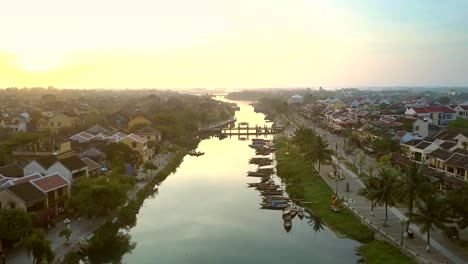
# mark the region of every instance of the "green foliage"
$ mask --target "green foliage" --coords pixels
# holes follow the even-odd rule
[[[362,245],[359,250],[364,257],[365,255],[365,259],[368,263],[377,264],[417,264],[414,260],[407,256],[402,253],[395,247],[384,241],[375,240],[369,243]]]
[[[46,239],[45,234],[42,229],[35,229],[31,235],[25,239],[24,244],[26,249],[28,253],[28,258],[31,254],[33,257],[33,263],[36,264],[49,263],[53,263],[54,259],[54,254],[51,248],[51,242]]]
[[[461,133],[465,135],[468,135],[468,119],[464,118],[457,118],[457,119],[448,123],[447,130],[453,132]]]
[[[447,96],[443,96],[439,98],[438,101],[441,105],[449,105],[450,103],[450,98]]]
[[[71,252],[66,255],[63,261],[64,264],[79,264],[81,257],[78,253],[74,252]]]
[[[277,164],[276,168],[279,176],[287,183],[287,191],[293,190],[293,192],[300,191],[304,200],[314,202],[305,206],[325,221],[329,227],[347,236],[360,242],[365,242],[372,241],[374,236],[373,231],[363,224],[348,210],[344,209],[339,213],[333,212],[330,208],[330,202],[333,192],[323,179],[319,177],[313,167],[300,156],[298,152],[293,152],[286,155],[287,147],[285,138],[276,138],[274,143],[278,146],[277,157]]]
[[[19,210],[14,210],[0,209],[0,240],[18,240],[24,237],[29,234],[32,230],[32,215],[23,211]]]
[[[375,184],[373,192],[373,197],[375,197],[375,203],[381,205],[385,205],[385,225],[388,218],[388,206],[392,206],[396,205],[397,201],[397,191],[400,186],[399,180],[398,182],[396,172],[389,167],[383,166],[379,168],[379,175],[375,177]]]
[[[333,152],[329,147],[328,141],[325,137],[318,135],[313,129],[302,127],[300,127],[295,130],[291,140],[291,142],[298,149],[301,154],[302,158],[313,163],[317,162],[319,171],[322,163],[330,161],[332,156]]]
[[[72,233],[72,230],[66,227],[60,231],[59,236],[61,237],[65,237],[66,239],[67,244],[69,241],[69,239]]]
[[[412,213],[411,215],[413,222],[417,224],[420,228],[420,230],[423,234],[427,234],[427,245],[430,245],[430,232],[434,230],[436,226],[439,230],[444,230],[447,228],[447,224],[451,222],[449,211],[450,208],[445,200],[441,198],[438,194],[432,193],[426,193],[421,199],[417,200],[416,203],[417,213]]]
[[[392,140],[388,138],[378,138],[372,141],[372,148],[379,157],[385,153],[388,153],[397,152],[400,150],[400,146],[398,142],[396,140]]]
[[[454,215],[453,215],[455,219],[457,219],[456,223],[457,223],[460,229],[465,229],[468,225],[468,184],[465,184],[463,188],[453,191],[448,194],[447,201],[452,210]]]
[[[90,178],[82,177],[78,179],[72,188],[72,206],[79,211],[90,216],[109,212],[109,211],[114,209],[123,204],[127,198],[127,193],[134,183],[134,179],[128,176],[109,174],[108,176],[96,178]]]
[[[87,253],[89,259],[91,263],[121,263],[124,255],[132,252],[136,245],[134,242],[131,242],[131,236],[128,234],[118,230],[118,228],[109,223],[107,223],[97,231],[92,239],[88,248]]]
[[[39,132],[25,132],[21,133],[15,133],[12,138],[9,139],[4,141],[0,142],[0,166],[7,165],[9,161],[9,157],[11,153],[16,147],[37,141],[37,140],[46,138],[48,133],[44,132],[45,133]]]
[[[106,156],[108,160],[112,161],[112,165],[115,166],[120,166],[125,162],[125,163],[136,164],[138,161],[140,157],[137,151],[133,150],[128,146],[125,144],[121,142],[117,143],[111,143],[106,146],[105,151]],[[120,174],[123,171],[119,171]],[[120,170],[122,170],[121,166]],[[122,169],[125,170],[125,168]]]

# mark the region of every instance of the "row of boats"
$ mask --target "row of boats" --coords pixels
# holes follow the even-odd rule
[[[287,232],[290,232],[292,228],[292,220],[297,216],[302,220],[304,216],[304,208],[295,206],[291,199],[287,196],[279,185],[275,183],[272,177],[275,172],[274,161],[270,154],[266,155],[259,155],[258,150],[264,147],[269,149],[269,151],[275,151],[270,148],[270,141],[262,139],[254,139],[252,145],[254,145],[258,156],[254,157],[249,160],[249,163],[258,165],[257,170],[247,172],[247,177],[255,177],[261,180],[258,182],[248,183],[248,187],[257,189],[261,196],[260,209],[275,210],[282,210],[282,218],[284,222],[283,226]]]
[[[274,147],[270,140],[265,139],[261,139],[255,138],[257,139],[252,139],[252,144],[251,144],[248,146],[256,150],[256,155],[263,155],[261,156],[269,155],[275,151],[276,149],[276,147]]]

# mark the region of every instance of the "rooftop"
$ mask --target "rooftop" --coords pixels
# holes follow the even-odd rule
[[[25,182],[25,183],[14,185],[7,188],[7,189],[18,197],[25,202],[26,206],[34,204],[45,200],[46,199],[46,195],[42,192],[30,182]]]
[[[45,176],[45,177],[30,181],[34,184],[34,185],[44,192],[48,192],[71,184],[64,178],[59,174],[51,174],[53,175]]]

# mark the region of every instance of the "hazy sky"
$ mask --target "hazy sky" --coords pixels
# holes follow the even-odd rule
[[[266,87],[321,86],[328,87],[351,86],[383,86],[468,85],[468,1],[462,0],[381,1],[375,0],[364,1],[274,0],[121,0],[40,0],[0,1],[0,87],[16,86],[95,87],[154,87],[158,88],[197,87]]]

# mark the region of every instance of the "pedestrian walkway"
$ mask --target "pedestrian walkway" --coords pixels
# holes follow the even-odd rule
[[[345,176],[345,180],[338,182],[328,177],[324,176],[334,172],[334,168],[330,165],[322,166],[320,173],[322,177],[333,190],[338,186],[338,196],[342,197],[346,202],[344,204],[357,216],[364,222],[376,230],[381,237],[394,244],[400,246],[404,226],[402,225],[403,221],[407,219],[405,215],[406,208],[397,208],[389,207],[387,226],[384,226],[385,216],[385,209],[382,207],[375,207],[372,211],[369,201],[357,194],[360,189],[364,187],[362,180],[352,171],[347,168],[342,161],[336,164],[341,168],[342,175]],[[458,246],[454,242],[449,240],[441,231],[431,232],[431,252],[426,252],[426,236],[420,233],[419,228],[413,224],[409,228],[415,235],[413,239],[403,238],[403,242],[402,249],[421,263],[468,263],[468,251]],[[321,136],[326,136],[329,141],[330,146],[334,148],[335,144],[342,147],[344,143],[344,138],[340,136],[332,134],[325,130],[316,127],[309,121],[296,117],[295,124],[307,127],[314,128]],[[356,153],[349,162],[353,163],[352,159],[360,155],[365,155],[366,161],[363,170],[367,172],[369,165],[375,165],[375,159],[366,155],[359,148]],[[344,157],[340,147],[338,147],[338,154]],[[292,134],[292,129],[288,132]]]

